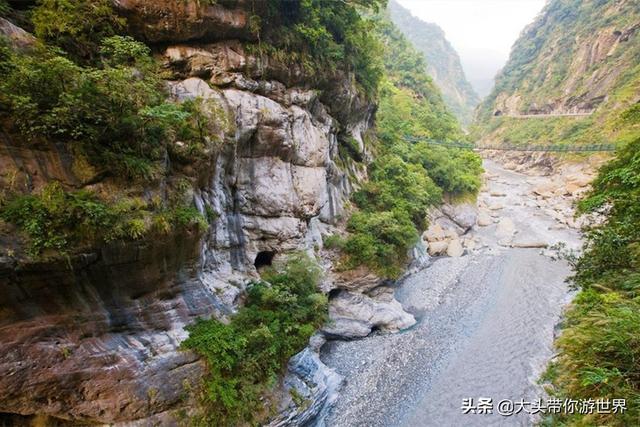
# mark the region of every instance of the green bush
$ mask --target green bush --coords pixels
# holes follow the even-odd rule
[[[29,235],[31,239],[30,253],[37,254],[46,249],[63,250],[67,248],[70,243],[83,239],[90,240],[95,237],[94,233],[102,228],[111,226],[114,221],[114,215],[107,208],[88,192],[66,193],[59,184],[55,183],[45,188],[41,194],[24,196],[11,200],[0,210],[0,214],[3,220],[14,223]]]
[[[285,0],[269,0],[267,15],[262,18],[256,30],[260,38],[276,48],[296,57],[308,57],[307,66],[316,72],[329,77],[338,69],[354,72],[357,81],[367,95],[373,98],[377,92],[377,88],[383,73],[381,58],[381,47],[377,38],[372,32],[372,23],[359,12],[363,10],[377,10],[385,4],[386,0],[359,0],[351,2],[340,2],[320,0],[303,0],[296,2]]]
[[[442,193],[440,188],[435,185],[421,165],[406,162],[396,155],[385,155],[377,158],[370,167],[370,180],[358,191],[353,196],[353,200],[360,210],[351,216],[347,228],[350,233],[342,248],[347,256],[345,265],[350,268],[364,264],[382,276],[394,278],[400,275],[410,249],[418,240],[418,230],[426,226],[425,217],[427,209],[441,200]]]
[[[118,240],[133,240],[141,238],[152,231],[167,232],[172,229],[195,226],[202,230],[207,227],[206,220],[195,208],[179,205],[173,208],[156,209],[138,198],[125,198],[113,203],[108,203],[99,199],[95,194],[85,190],[66,192],[58,182],[52,182],[46,186],[37,194],[15,196],[0,204],[0,218],[19,227],[27,236],[29,245],[28,251],[30,255],[37,256],[48,250],[66,254],[75,248],[84,244],[93,244]]]
[[[437,203],[441,200],[442,192],[429,177],[426,171],[422,166],[405,162],[400,157],[393,155],[386,155],[377,158],[370,167],[370,181],[365,184],[362,189],[354,194],[353,199],[357,206],[366,212],[387,211],[395,210],[405,212],[415,225],[420,228],[424,226],[425,213],[428,207]]]
[[[129,36],[113,36],[102,39],[100,47],[101,63],[114,67],[125,65],[135,66],[147,68],[152,66],[151,53],[150,48]]]
[[[33,142],[42,139],[68,143],[73,150],[84,155],[97,169],[122,177],[151,179],[157,176],[163,167],[167,148],[180,137],[186,146],[199,148],[189,153],[197,158],[212,141],[199,125],[201,114],[194,102],[179,105],[167,101],[166,89],[155,68],[147,47],[127,37],[114,36],[104,40],[102,51],[104,61],[101,68],[82,67],[65,58],[45,49],[29,54],[9,54],[0,65],[9,71],[1,84],[0,102],[4,107],[5,115],[12,119],[20,133]]]
[[[104,38],[116,35],[125,28],[125,20],[117,16],[113,9],[111,0],[41,0],[38,5],[32,12],[32,19],[35,35],[42,40],[60,47],[67,52],[75,59],[86,61],[92,61],[97,57],[101,43]]]
[[[396,278],[401,274],[409,249],[418,242],[419,236],[415,226],[407,213],[401,210],[372,212],[357,212],[352,215],[348,223],[348,230],[350,234],[344,246],[345,252],[348,256],[347,266],[352,268],[364,264],[371,268],[383,277]]]
[[[456,196],[475,195],[481,188],[481,176],[483,172],[481,157],[471,151],[442,148],[422,142],[414,145],[408,156],[411,161],[423,166],[433,181],[446,193]]]
[[[627,398],[627,411],[623,414],[576,414],[559,416],[546,420],[551,425],[597,425],[620,426],[637,425],[640,420],[640,243],[640,138],[618,153],[618,158],[602,168],[593,185],[593,190],[579,205],[581,212],[606,212],[607,222],[585,230],[586,243],[584,252],[575,265],[574,283],[582,289],[568,313],[565,327],[557,343],[560,354],[556,362],[549,369],[548,376],[552,382],[552,392],[560,397],[592,399]]]
[[[338,235],[331,235],[323,238],[323,244],[325,248],[330,249],[344,249],[344,248],[346,241],[342,236]]]
[[[327,309],[327,298],[316,291],[321,269],[305,255],[296,255],[291,257],[281,271],[272,271],[265,275],[262,281],[249,285],[245,306],[226,324],[214,319],[198,321],[188,328],[189,336],[183,343],[183,348],[194,350],[203,357],[207,364],[208,373],[204,380],[201,398],[205,411],[200,421],[202,425],[224,426],[255,422],[257,414],[263,414],[265,410],[263,398],[273,391],[290,358],[305,347],[311,335],[325,321]]]
[[[11,10],[11,8],[9,4],[8,4],[6,0],[0,0],[0,16],[4,16],[8,14]]]

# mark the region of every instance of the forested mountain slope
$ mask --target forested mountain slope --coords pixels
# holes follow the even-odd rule
[[[389,8],[391,19],[417,50],[423,54],[426,60],[427,71],[441,91],[446,104],[454,113],[464,126],[471,123],[474,109],[481,100],[467,80],[457,53],[446,38],[444,32],[438,25],[425,22],[413,16],[410,12],[395,1],[390,1]]]
[[[497,78],[494,90],[478,109],[477,119],[483,138],[497,142],[525,143],[532,142],[579,144],[629,141],[640,131],[636,126],[624,126],[625,117],[637,113],[640,93],[640,3],[633,0],[554,0],[549,2],[535,21],[525,29],[513,47],[510,59]],[[542,115],[538,118],[512,118],[520,115]],[[577,113],[582,116],[568,116]]]

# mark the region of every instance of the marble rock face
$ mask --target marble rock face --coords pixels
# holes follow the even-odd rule
[[[200,212],[213,214],[207,231],[138,241],[134,244],[92,249],[68,262],[64,259],[16,265],[12,260],[0,258],[0,412],[26,416],[37,415],[82,422],[116,424],[155,422],[190,403],[184,401],[185,390],[197,384],[205,368],[195,354],[180,349],[180,342],[188,336],[184,328],[198,317],[229,317],[239,306],[246,283],[257,278],[257,259],[275,259],[292,251],[309,251],[322,246],[322,227],[334,226],[345,213],[344,204],[355,186],[353,181],[367,177],[364,164],[342,161],[337,165],[339,132],[349,132],[358,142],[371,124],[373,106],[359,101],[350,79],[334,82],[343,91],[336,97],[323,89],[324,99],[303,74],[272,63],[273,75],[283,76],[280,80],[267,80],[243,68],[252,61],[232,38],[250,38],[246,31],[245,1],[235,2],[235,9],[203,2],[118,0],[117,5],[143,39],[168,45],[165,60],[178,77],[166,83],[176,101],[200,98],[206,102],[210,121],[219,128],[219,150],[199,166],[197,183],[189,193]],[[84,184],[71,170],[71,153],[43,144],[39,150],[29,150],[2,138],[0,142],[0,165],[22,164],[35,178],[17,175],[18,182],[29,179],[36,189],[46,184],[47,176],[78,188]],[[393,329],[409,323],[389,301],[370,303],[377,314],[372,324]],[[314,359],[310,356],[291,366],[308,366]]]

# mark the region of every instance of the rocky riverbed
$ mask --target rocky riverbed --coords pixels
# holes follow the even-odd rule
[[[345,379],[334,409],[315,422],[335,426],[395,426],[526,425],[535,422],[530,416],[466,415],[460,410],[464,398],[490,397],[496,402],[503,399],[528,400],[545,397],[536,382],[546,363],[553,355],[553,339],[564,305],[570,301],[571,295],[565,279],[571,272],[566,262],[554,260],[551,247],[563,242],[572,250],[580,247],[579,224],[573,218],[571,206],[573,199],[586,190],[591,175],[581,169],[561,170],[555,175],[526,174],[507,170],[492,161],[485,161],[485,185],[478,198],[474,224],[465,230],[464,220],[451,221],[451,213],[434,213],[434,226],[422,237],[433,256],[427,266],[405,277],[395,290],[395,296],[405,310],[417,319],[416,325],[397,334],[376,332],[363,339],[348,341],[331,341],[323,346],[321,360]]]

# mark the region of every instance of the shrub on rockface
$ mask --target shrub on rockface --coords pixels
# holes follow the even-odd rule
[[[394,155],[386,155],[378,158],[370,167],[370,180],[358,191],[353,196],[353,201],[360,210],[352,215],[347,225],[347,229],[350,233],[342,247],[348,258],[344,266],[351,268],[364,264],[382,276],[395,278],[401,273],[408,251],[418,240],[419,235],[418,230],[425,226],[425,213],[429,207],[440,201],[442,193],[429,177],[424,168],[419,165],[408,163]]]
[[[370,166],[370,181],[364,184],[362,189],[354,194],[353,199],[357,206],[364,212],[376,212],[397,210],[406,213],[411,222],[418,227],[424,227],[424,216],[428,207],[437,203],[441,200],[442,191],[432,181],[424,168],[417,164],[407,163],[399,157],[394,155],[387,155],[377,158]]]
[[[305,255],[300,254],[291,256],[281,270],[273,270],[264,274],[262,280],[249,285],[245,305],[231,318],[229,323],[223,323],[215,319],[201,320],[188,328],[189,336],[183,343],[184,348],[194,350],[203,357],[207,364],[208,374],[204,379],[201,397],[204,413],[197,421],[202,425],[224,426],[255,422],[256,417],[271,408],[265,408],[269,393],[273,392],[289,358],[304,348],[314,331],[325,322],[327,309],[327,298],[316,290],[321,271],[315,262]]]
[[[0,0],[0,16],[3,16],[9,13],[11,9],[10,5],[8,4],[6,0]]]
[[[0,202],[0,216],[23,232],[30,256],[38,256],[50,250],[68,254],[82,244],[99,244],[110,241],[138,239],[152,232],[166,233],[175,228],[206,225],[204,217],[186,200],[178,200],[192,184],[175,172],[183,164],[193,164],[208,158],[220,144],[223,131],[229,124],[224,112],[211,102],[197,99],[178,104],[168,100],[168,91],[148,47],[128,36],[111,36],[101,40],[91,65],[80,65],[50,46],[38,45],[27,51],[15,52],[6,44],[0,46],[0,67],[5,77],[0,83],[0,116],[4,130],[25,147],[38,147],[43,141],[64,144],[73,157],[73,172],[82,182],[93,182],[111,178],[119,189],[134,185],[152,186],[151,181],[164,180],[167,193],[161,196],[148,191],[144,199],[133,197],[112,197],[108,194],[66,190],[54,183],[31,195],[18,194],[12,189],[3,189]]]
[[[577,399],[601,399],[626,398],[627,410],[622,414],[564,414],[547,420],[550,425],[605,425],[618,426],[637,425],[640,421],[640,243],[640,148],[639,138],[620,151],[616,159],[603,167],[593,185],[593,190],[579,205],[581,212],[603,212],[607,221],[585,230],[586,243],[584,252],[575,265],[574,281],[581,291],[568,312],[564,330],[556,343],[561,355],[550,367],[548,375],[552,382],[552,392],[561,397]]]
[[[481,176],[483,171],[481,158],[472,151],[442,148],[422,142],[414,145],[407,155],[411,162],[422,165],[436,185],[446,193],[455,196],[476,195],[481,186]]]
[[[100,47],[104,39],[122,33],[126,22],[114,12],[111,0],[41,0],[33,10],[31,18],[36,36],[47,43],[60,47],[74,59],[86,62],[92,62],[97,58]]]
[[[401,274],[408,250],[418,241],[419,236],[413,223],[407,213],[401,210],[370,212],[357,212],[353,214],[348,222],[347,229],[350,233],[343,247],[349,258],[346,265],[352,267],[363,264],[368,266],[383,277],[396,278]]]
[[[286,0],[268,0],[265,16],[255,16],[255,30],[261,42],[260,50],[267,51],[283,59],[294,60],[303,64],[308,72],[315,75],[330,76],[338,70],[353,72],[359,86],[370,98],[374,98],[384,71],[381,59],[381,47],[377,38],[373,33],[373,24],[361,11],[376,11],[386,6],[386,0],[359,0],[348,2],[341,2],[321,0],[303,0],[294,2]]]
[[[146,46],[127,37],[114,36],[103,41],[100,67],[83,67],[47,48],[42,48],[28,54],[10,53],[3,56],[1,67],[7,70],[6,78],[0,83],[2,114],[14,123],[17,131],[29,141],[35,142],[40,139],[63,142],[69,145],[72,151],[85,156],[95,168],[121,177],[150,179],[158,175],[163,166],[167,147],[183,136],[183,144],[198,146],[207,145],[204,136],[192,130],[198,113],[191,104],[181,105],[167,101],[167,92]]]
[[[139,198],[124,198],[110,203],[100,199],[93,193],[86,190],[66,192],[58,182],[52,182],[43,188],[39,193],[9,197],[6,201],[0,200],[0,219],[16,225],[27,237],[29,255],[38,256],[49,249],[58,253],[66,253],[73,248],[86,244],[92,244],[122,240],[133,240],[138,239],[152,232],[166,233],[172,229],[182,227],[195,227],[204,230],[207,226],[205,218],[195,208],[178,204],[171,207],[158,207]]]

